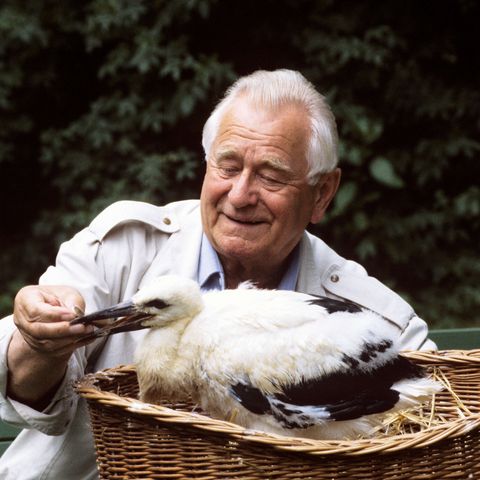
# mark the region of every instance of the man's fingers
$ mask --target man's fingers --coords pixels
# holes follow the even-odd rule
[[[50,301],[49,303],[54,306],[65,309],[65,313],[61,312],[64,316],[63,320],[70,320],[76,316],[82,315],[84,314],[85,304],[83,297],[75,290],[69,287],[55,287],[55,293],[49,292],[47,289],[46,294]]]
[[[78,324],[76,325],[70,325],[70,321],[56,321],[48,322],[43,321],[39,322],[34,322],[29,325],[29,335],[37,338],[52,339],[57,339],[74,337],[91,332],[95,328],[91,325]]]
[[[44,323],[48,324],[62,322],[68,322],[76,316],[72,311],[63,306],[52,306],[48,304],[36,304],[38,305],[33,305],[28,308],[24,308],[20,307],[18,311],[19,322],[24,319],[31,324],[37,324]]]
[[[94,327],[81,324],[71,325],[70,321],[77,316],[84,308],[84,301],[80,293],[71,287],[59,286],[28,286],[20,290],[15,298],[14,313],[14,321],[19,331],[30,348],[38,352],[49,355],[56,355],[73,351],[72,346],[76,340],[92,331]]]
[[[21,289],[17,295],[15,301],[15,306],[25,314],[30,320],[39,321],[56,321],[69,320],[83,312],[85,305],[83,297],[74,289],[70,287],[60,286],[28,286]]]
[[[32,324],[28,331],[24,329],[21,333],[24,339],[31,349],[40,353],[52,355],[61,355],[65,353],[70,353],[76,348],[82,345],[91,342],[78,343],[79,338],[82,339],[94,330],[94,326],[76,325],[70,327],[69,322],[45,323],[40,322]]]
[[[83,315],[85,308],[85,303],[83,297],[75,290],[68,287],[59,287],[56,293],[61,293],[61,305],[66,308],[76,316]]]

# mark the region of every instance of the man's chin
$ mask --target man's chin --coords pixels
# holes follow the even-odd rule
[[[231,260],[242,263],[249,263],[257,261],[265,255],[260,248],[252,248],[252,240],[245,238],[224,236],[216,245],[215,249],[221,258]]]

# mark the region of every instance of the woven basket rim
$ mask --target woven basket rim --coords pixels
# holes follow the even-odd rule
[[[430,446],[446,438],[456,438],[480,427],[480,413],[465,413],[463,417],[425,428],[419,432],[399,434],[386,437],[379,437],[350,440],[318,440],[280,435],[250,430],[230,422],[214,419],[198,413],[181,411],[160,405],[148,404],[134,398],[121,396],[115,393],[103,391],[94,383],[98,380],[112,380],[117,376],[124,376],[136,372],[134,365],[119,365],[119,366],[86,375],[75,386],[78,393],[88,401],[116,408],[152,421],[175,424],[183,424],[214,433],[228,435],[232,441],[246,441],[255,443],[266,444],[277,449],[290,452],[298,452],[314,455],[352,455],[357,456],[375,453],[390,453],[412,448],[421,448]],[[480,349],[474,350],[446,350],[435,352],[410,351],[402,354],[413,360],[432,365],[480,365]]]

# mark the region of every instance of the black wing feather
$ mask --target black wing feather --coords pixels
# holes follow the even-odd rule
[[[362,308],[355,304],[351,302],[347,301],[334,299],[323,296],[310,295],[312,298],[308,302],[308,304],[321,306],[325,308],[329,314],[337,312],[341,312],[358,313],[362,311]]]
[[[270,404],[266,396],[260,390],[249,383],[243,382],[239,382],[236,384],[231,386],[230,391],[237,400],[247,409],[253,413],[258,414],[263,414],[270,413]]]
[[[422,368],[403,357],[399,356],[382,366],[374,370],[352,369],[335,372],[320,378],[306,379],[299,383],[282,387],[282,393],[271,395],[267,395],[248,381],[243,381],[231,386],[231,393],[246,409],[256,414],[271,414],[286,428],[306,428],[314,425],[317,421],[314,414],[305,412],[319,412],[319,418],[339,421],[350,420],[366,415],[383,412],[392,409],[399,398],[399,393],[390,387],[397,381],[408,378],[419,378],[425,374]]]
[[[399,399],[399,392],[389,389],[378,389],[368,392],[364,391],[359,393],[354,400],[348,400],[342,401],[336,404],[326,405],[325,407],[330,414],[330,419],[338,421],[351,420],[366,415],[384,412],[393,408]]]
[[[402,379],[411,378],[418,378],[423,376],[423,370],[417,365],[403,357],[399,356],[375,370],[366,371],[362,369],[351,369],[334,372],[321,378],[306,379],[299,383],[283,387],[283,393],[277,397],[286,402],[298,405],[322,405],[335,404],[347,400],[355,401],[362,392],[373,392],[388,391],[394,383]]]

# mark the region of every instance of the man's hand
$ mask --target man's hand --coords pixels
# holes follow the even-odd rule
[[[10,343],[7,356],[9,372],[7,395],[40,410],[47,405],[63,377],[70,357],[73,351],[84,343],[77,341],[84,335],[91,332],[94,327],[82,325],[70,325],[69,321],[82,312],[85,304],[81,295],[74,288],[63,286],[29,286],[21,289],[15,298],[14,311],[14,322],[18,329],[14,334]]]
[[[85,305],[83,298],[73,287],[59,286],[28,286],[21,289],[15,298],[14,311],[14,321],[24,340],[30,348],[40,354],[59,357],[68,356],[80,345],[74,343],[80,336],[90,332],[92,328],[87,328],[83,325],[70,325],[70,320],[83,313]]]

